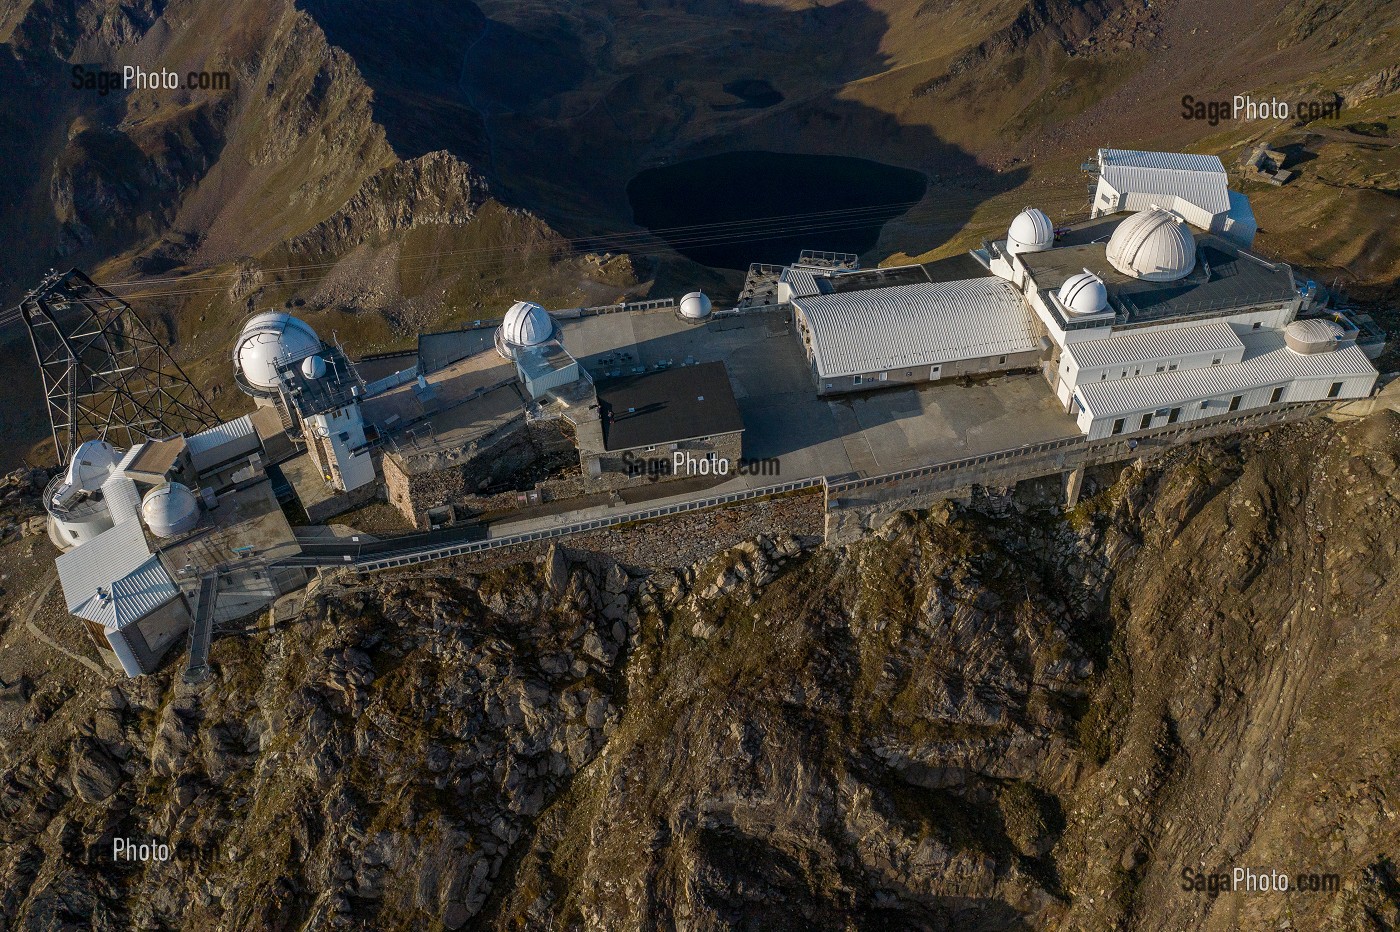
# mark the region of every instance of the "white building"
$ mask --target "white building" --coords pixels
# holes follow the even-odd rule
[[[1016,286],[1050,344],[1041,369],[1059,399],[1090,440],[1130,433],[1278,404],[1366,397],[1379,375],[1355,340],[1359,331],[1344,318],[1296,320],[1303,304],[1290,267],[1255,256],[1227,235],[1229,215],[1223,171],[1214,157],[1100,150],[1102,173],[1093,219],[1061,228],[1049,248],[1023,249],[1023,213],[1004,241],[992,243],[978,256],[992,272]],[[1131,214],[1114,213],[1126,206],[1140,208]]]
[[[917,270],[925,281],[793,297],[794,320],[821,395],[1038,367],[1040,355],[1039,334],[1033,317],[1015,287],[995,277],[937,283],[930,282],[920,266],[875,270],[889,275],[888,281],[898,281]],[[868,273],[845,273],[841,278]]]
[[[1098,178],[1091,216],[1095,218],[1119,212],[1138,212],[1154,206],[1174,212],[1198,229],[1216,233],[1246,248],[1251,246],[1258,226],[1247,197],[1228,190],[1227,176],[1222,163],[1217,156],[1110,149],[1099,149],[1097,155]]]
[[[182,595],[158,557],[152,553],[138,520],[130,517],[61,556],[55,561],[68,611],[82,621],[105,657],[114,658],[128,677],[155,672],[164,654],[187,634],[192,617]]]

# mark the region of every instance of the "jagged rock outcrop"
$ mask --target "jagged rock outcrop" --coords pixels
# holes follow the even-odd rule
[[[171,674],[78,689],[50,677],[15,684],[1,696],[16,731],[0,757],[0,920],[9,928],[83,927],[721,929],[1374,929],[1400,918],[1393,854],[1400,837],[1395,797],[1400,546],[1400,417],[1388,412],[1343,427],[1317,422],[1172,451],[1164,462],[1090,476],[1080,506],[1065,516],[1033,486],[892,518],[867,540],[839,549],[813,549],[795,537],[762,535],[695,565],[647,573],[556,544],[537,561],[490,570],[319,578],[305,616],[214,643],[215,679],[193,688]],[[1234,867],[1337,875],[1334,891],[1267,896],[1183,890],[1182,871],[1227,872]],[[112,862],[115,838],[168,844],[169,861]]]

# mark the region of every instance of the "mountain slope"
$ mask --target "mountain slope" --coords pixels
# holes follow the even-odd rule
[[[877,537],[838,551],[804,552],[792,538],[760,538],[698,565],[635,578],[606,561],[551,559],[474,574],[433,572],[323,581],[302,620],[262,625],[214,643],[215,680],[193,691],[172,674],[102,683],[61,657],[48,676],[12,684],[0,706],[0,913],[10,927],[167,925],[182,928],[649,928],[1074,929],[1377,929],[1400,920],[1393,852],[1400,839],[1396,804],[1397,520],[1400,516],[1400,417],[1387,412],[1348,427],[1314,423],[1175,451],[1161,467],[1129,468],[1066,518],[1033,489],[892,520]],[[1211,896],[1181,889],[1182,868],[1220,873],[1236,866],[1339,875],[1337,893]],[[114,836],[167,842],[169,862],[112,864],[106,854]],[[2,636],[12,650],[41,650],[12,622]]]

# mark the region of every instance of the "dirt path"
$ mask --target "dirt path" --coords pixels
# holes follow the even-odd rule
[[[26,627],[35,638],[73,660],[100,675],[105,676],[111,672],[94,661],[78,654],[62,645],[40,629],[34,622],[34,617],[40,607],[48,597],[57,582],[57,576],[50,574],[41,588],[35,594],[26,608],[22,619]]]

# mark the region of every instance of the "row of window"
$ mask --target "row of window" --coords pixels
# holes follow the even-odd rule
[[[852,377],[852,384],[857,385],[872,381],[888,381],[889,371],[882,371],[875,375],[856,375]],[[941,364],[930,367],[930,379],[941,373]],[[1003,355],[997,358],[997,365],[1005,365],[1007,361],[1007,356]],[[911,378],[914,370],[905,370],[903,374],[905,378]],[[827,389],[832,386],[828,382]]]
[[[1138,430],[1145,430],[1152,427],[1154,418],[1159,415],[1155,412],[1141,414]],[[1116,418],[1112,424],[1111,435],[1117,435],[1124,432],[1128,418]],[[1278,386],[1273,389],[1268,404],[1279,404],[1283,399],[1285,386]],[[1182,410],[1181,406],[1168,410],[1166,417],[1166,424],[1178,423]],[[1234,395],[1229,399],[1228,412],[1235,412],[1241,407],[1244,395]],[[1334,399],[1340,396],[1344,383],[1335,381],[1329,388],[1327,398]],[[1205,410],[1210,404],[1209,399],[1199,402],[1200,409]]]

